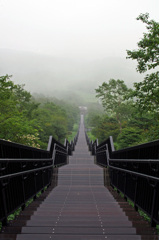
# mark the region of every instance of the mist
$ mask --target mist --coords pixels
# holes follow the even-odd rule
[[[105,81],[109,81],[110,78],[119,79],[124,80],[126,84],[130,87],[132,87],[133,82],[141,80],[143,76],[135,71],[136,63],[121,57],[109,57],[101,59],[92,60],[92,61],[87,60],[83,60],[64,58],[58,58],[47,55],[13,50],[1,49],[0,52],[0,71],[1,75],[13,75],[12,80],[17,84],[25,84],[25,89],[32,93],[41,93],[47,96],[54,97],[61,99],[65,98],[68,95],[72,94],[72,96],[75,94],[80,96],[81,98],[87,95],[90,100],[95,99],[95,89]]]
[[[158,0],[140,0],[128,1],[124,0],[118,1],[114,0],[110,1],[104,0],[83,0],[79,1],[69,0],[49,0],[45,1],[29,0],[25,2],[18,0],[0,0],[0,27],[1,31],[0,46],[0,75],[13,75],[12,80],[16,83],[21,84],[25,84],[25,89],[32,93],[41,93],[47,96],[52,96],[63,99],[78,96],[81,100],[87,97],[87,101],[95,101],[95,89],[105,81],[107,82],[111,78],[124,80],[128,87],[132,87],[134,83],[142,80],[145,76],[136,72],[136,62],[131,60],[126,60],[126,49],[132,50],[137,48],[137,43],[140,39],[146,30],[145,25],[135,18],[141,13],[150,12],[150,19],[154,19],[158,22],[158,14],[159,4]]]

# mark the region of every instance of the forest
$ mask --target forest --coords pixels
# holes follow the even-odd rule
[[[78,128],[79,118],[79,108],[74,104],[69,104],[63,101],[58,100],[54,98],[45,97],[44,95],[36,94],[34,96],[24,89],[24,85],[15,84],[11,79],[12,76],[5,75],[0,77],[0,138],[3,139],[38,148],[47,149],[48,140],[50,135],[51,135],[57,140],[64,144],[65,137],[69,140],[73,139],[76,133]]]
[[[108,97],[107,106],[109,103],[109,98],[111,103],[110,110],[103,108],[93,109],[95,108],[89,108],[87,115],[85,115],[85,125],[88,130],[89,128],[88,134],[91,140],[98,138],[99,144],[110,136],[114,137],[113,138],[114,144],[116,150],[136,145],[151,141],[158,139],[159,133],[159,117],[158,112],[146,111],[141,112],[136,104],[136,101],[123,99],[127,96],[127,91],[125,91],[125,96],[123,92],[122,101],[121,98],[121,94],[119,99],[116,99],[116,96],[112,96],[115,102],[113,104],[113,100]],[[126,84],[121,80],[117,80],[111,79],[107,85],[110,86],[112,82],[117,83],[121,83],[127,90]]]

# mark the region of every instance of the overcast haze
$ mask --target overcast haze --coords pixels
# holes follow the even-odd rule
[[[90,82],[93,76],[93,83],[98,82],[107,81],[115,76],[117,78],[123,78],[124,64],[127,72],[131,69],[130,76],[126,75],[124,80],[129,84],[133,82],[132,74],[135,82],[142,77],[135,72],[135,65],[133,61],[129,60],[125,60],[126,56],[126,49],[132,50],[137,48],[136,44],[142,37],[142,33],[146,31],[145,26],[141,21],[137,21],[136,18],[139,14],[149,12],[150,18],[159,21],[159,0],[135,0],[131,1],[123,0],[113,0],[109,1],[105,0],[29,0],[0,0],[0,30],[1,34],[0,41],[0,75],[7,73],[14,75],[14,80],[19,82],[21,77],[21,83],[26,83],[26,77],[28,77],[28,72],[34,72],[34,78],[29,74],[30,79],[34,80],[34,86],[38,81],[39,74],[41,71],[41,82],[45,71],[49,74],[49,82],[55,83],[58,78],[67,85],[67,79],[78,82],[81,79],[86,82]],[[19,67],[20,62],[23,62],[22,58],[26,58],[25,51],[30,53],[30,57],[29,64],[24,66]],[[108,72],[108,66],[109,58],[114,60],[118,66],[109,66],[110,70],[110,75]],[[123,68],[121,72],[118,63],[122,57],[123,60]],[[38,58],[42,59],[43,54],[45,62],[40,62],[40,71],[38,68]],[[54,74],[51,70],[51,63],[54,64]],[[34,53],[33,62],[30,61]],[[15,61],[13,69],[13,57]],[[113,77],[113,69],[116,73]],[[106,70],[108,74],[103,74]],[[51,61],[49,57],[45,55],[50,55]],[[64,76],[61,72],[65,72]],[[126,61],[129,61],[128,66]]]

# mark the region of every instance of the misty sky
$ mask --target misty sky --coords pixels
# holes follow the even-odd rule
[[[126,56],[126,49],[132,50],[136,48],[136,44],[142,36],[142,33],[146,31],[144,24],[136,20],[136,17],[141,13],[149,12],[150,18],[159,21],[159,0],[109,0],[24,0],[0,0],[0,30],[1,34],[0,41],[0,48],[7,48],[47,54],[58,57],[90,59],[99,59],[107,56],[124,57]]]

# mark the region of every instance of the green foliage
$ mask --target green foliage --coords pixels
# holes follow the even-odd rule
[[[21,206],[19,209],[18,209],[12,214],[8,216],[7,220],[10,221],[14,219],[16,215],[19,215],[22,210]]]
[[[137,67],[137,71],[141,73],[145,72],[148,70],[153,69],[158,66],[159,66],[159,22],[155,22],[154,20],[149,20],[149,14],[148,13],[144,14],[140,14],[137,20],[140,20],[147,25],[146,26],[148,32],[143,34],[143,37],[138,43],[139,50],[132,50],[134,51],[127,50],[127,54],[129,59],[136,59],[138,63]],[[143,81],[138,83],[134,83],[135,90],[128,94],[127,99],[135,97],[136,99],[136,105],[137,105],[140,112],[147,111],[151,111],[158,112],[159,110],[159,71],[157,71],[157,72],[149,74],[147,74]]]
[[[153,121],[153,125],[150,125],[149,128],[144,131],[143,132],[141,136],[142,137],[142,141],[138,143],[143,143],[153,141],[159,139],[159,120],[155,119],[157,120]]]
[[[109,83],[103,82],[103,84],[97,89],[95,89],[97,94],[96,97],[100,98],[102,102],[103,106],[107,112],[113,113],[119,111],[117,110],[121,104],[125,103],[124,97],[126,92],[130,91],[129,90],[125,84],[123,80],[117,80],[111,79],[110,78]]]
[[[10,80],[11,76],[5,75],[7,76],[1,76],[0,79],[0,138],[32,146],[39,147],[38,141],[38,137],[37,133],[40,128],[40,127],[36,119],[30,119],[32,120],[27,119],[27,113],[29,108],[28,105],[31,105],[29,101],[31,96],[28,92],[23,89],[23,86],[17,85],[16,85]],[[32,136],[31,138],[29,137]]]
[[[97,137],[99,142],[99,143],[103,141],[109,137],[110,136],[112,136],[114,141],[114,145],[116,150],[123,148],[129,147],[135,145],[140,144],[157,139],[159,135],[159,123],[157,119],[158,117],[157,113],[156,115],[149,113],[142,114],[142,115],[138,113],[136,108],[131,108],[130,106],[128,118],[124,117],[123,116],[122,123],[122,132],[120,133],[117,120],[112,113],[112,116],[111,116],[107,114],[99,115],[94,110],[94,114],[88,111],[88,115],[85,118],[85,122],[88,121],[89,123],[89,128],[92,128],[91,133],[89,133],[89,135],[90,139],[94,141]],[[94,121],[97,117],[98,116],[98,121]]]
[[[109,135],[113,136],[116,149],[128,147],[133,145],[155,140],[158,139],[159,133],[159,114],[158,116],[159,108],[159,70],[153,73],[147,74],[142,82],[134,83],[135,90],[128,89],[123,80],[118,80],[110,79],[108,83],[104,83],[96,89],[97,97],[101,99],[102,103],[107,115],[100,116],[99,121],[95,121],[95,117],[90,115],[86,119],[89,124],[93,126],[92,134],[98,138],[99,142],[105,140]],[[138,49],[133,51],[127,50],[127,58],[137,60],[137,72],[142,73],[155,68],[159,65],[159,23],[149,19],[149,13],[145,14],[140,14],[137,20],[141,20],[146,25],[147,33],[143,33],[143,38],[138,43]],[[113,123],[110,117],[115,118]],[[118,124],[119,128],[116,128]]]
[[[78,127],[79,117],[79,111],[78,107],[72,106],[67,104],[62,101],[57,101],[57,104],[53,103],[50,98],[50,101],[42,99],[43,102],[38,109],[34,111],[34,113],[33,117],[38,120],[38,121],[42,127],[42,129],[39,133],[39,137],[42,142],[41,147],[46,149],[48,141],[50,135],[52,135],[54,138],[62,143],[64,143],[64,139],[68,137],[70,141],[70,135],[73,136],[71,139],[75,136],[77,132],[73,127],[75,123],[76,123]]]
[[[99,122],[97,123],[96,128],[95,126],[92,130],[92,134],[98,138],[99,143],[103,141],[109,137],[110,136],[112,136],[115,142],[119,133],[119,129],[117,120],[113,117],[110,117],[105,114],[101,117]]]
[[[136,97],[136,102],[133,103],[138,107],[138,110],[142,113],[148,111],[155,112],[159,112],[159,71],[158,71],[155,73],[147,74],[143,81],[138,83],[134,83],[135,90],[126,96],[127,99]]]
[[[140,14],[137,18],[137,20],[141,20],[142,22],[146,24],[146,27],[148,31],[147,33],[143,33],[143,37],[137,44],[139,48],[138,50],[132,50],[134,51],[127,50],[128,57],[126,58],[136,59],[138,63],[137,67],[137,71],[138,71],[141,73],[154,68],[159,65],[159,22],[155,22],[154,20],[149,20],[149,14],[147,13],[145,14]]]
[[[141,210],[139,208],[138,211],[140,215],[141,216],[148,222],[150,223],[151,222],[151,218],[145,213]],[[130,204],[133,209],[134,207],[134,203],[129,199],[127,199],[127,201],[129,204],[129,206]],[[158,234],[159,234],[159,225],[156,225],[156,229]],[[120,195],[123,199],[124,198],[124,194],[120,193]],[[116,190],[118,189],[114,188],[115,191],[118,191]]]
[[[101,116],[99,115],[95,112],[89,111],[87,115],[85,117],[85,125],[87,128],[91,127],[95,127],[100,121],[101,120]]]
[[[75,106],[71,106],[67,104],[62,102],[58,102],[58,105],[47,99],[42,99],[43,103],[39,103],[32,97],[30,93],[24,90],[24,85],[18,85],[14,84],[11,80],[11,76],[6,75],[0,77],[0,138],[3,139],[23,144],[35,147],[42,148],[46,149],[49,137],[51,135],[60,142],[64,143],[64,139],[70,134],[73,129],[73,125],[78,122],[79,114],[79,109]]]
[[[141,130],[137,128],[128,127],[123,129],[122,133],[119,133],[117,140],[117,141],[119,145],[119,149],[125,148],[130,146],[135,145],[141,140]]]
[[[21,207],[19,208],[12,214],[8,216],[7,221],[11,221],[14,220],[15,217],[21,213],[22,209]],[[32,198],[26,202],[25,207],[28,207],[29,205],[30,204],[35,200]],[[36,194],[37,199],[42,193],[41,190],[40,192]],[[2,227],[2,224],[0,221],[0,231]],[[46,186],[44,189],[44,192],[47,188]]]
[[[74,139],[77,133],[79,127],[79,123],[75,123],[73,126],[73,128],[69,135],[67,136],[67,140],[70,142]]]
[[[143,130],[149,129],[152,124],[153,126],[155,122],[156,122],[154,114],[149,113],[147,112],[148,113],[143,113],[142,115],[136,110],[138,109],[134,109],[134,111],[132,115],[131,116],[131,117],[128,122],[128,126],[133,127],[137,127]]]
[[[131,102],[126,100],[125,95],[133,91],[127,87],[123,80],[117,80],[111,79],[110,78],[109,83],[104,82],[98,89],[95,89],[97,94],[96,97],[100,98],[102,102],[104,108],[107,113],[110,113],[114,115],[118,122],[119,126],[120,132],[122,131],[122,120],[126,117],[128,117],[131,107],[131,105],[130,107]]]
[[[16,142],[27,145],[36,147],[40,147],[38,141],[39,140],[38,135],[38,129],[40,129],[40,128],[35,120],[28,121],[24,116],[18,114],[10,117],[9,117],[5,115],[1,115],[0,118],[0,137],[3,139],[11,141]]]
[[[79,126],[76,122],[73,126],[73,131],[77,133]]]
[[[96,137],[91,133],[93,132],[87,132],[88,137],[92,140],[93,140],[93,143],[96,139]]]
[[[57,140],[63,143],[64,143],[64,140],[67,134],[67,126],[66,115],[65,111],[51,102],[48,102],[44,104],[42,108],[38,108],[38,109],[34,111],[33,118],[36,119],[42,128],[39,132],[39,137],[42,142],[46,144],[44,145],[45,144],[41,145],[44,147],[45,146],[46,148],[48,141],[50,135],[51,135]]]

